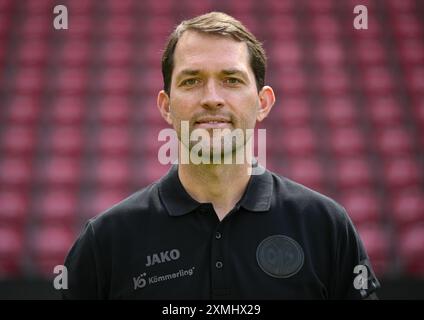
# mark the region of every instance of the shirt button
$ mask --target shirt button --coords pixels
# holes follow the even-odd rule
[[[221,269],[223,267],[223,263],[221,261],[217,261],[216,263],[216,267],[217,269]]]
[[[215,238],[219,240],[219,238],[220,240],[222,236],[220,232],[216,232],[215,237]]]

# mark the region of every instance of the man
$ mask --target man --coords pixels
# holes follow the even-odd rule
[[[70,251],[65,263],[68,269],[68,290],[64,290],[64,298],[135,299],[357,299],[370,297],[379,285],[372,271],[366,252],[344,208],[332,200],[299,184],[266,170],[261,174],[251,174],[253,165],[248,160],[230,163],[207,161],[195,165],[193,159],[183,165],[181,158],[183,151],[191,151],[196,146],[193,141],[184,144],[182,123],[188,124],[189,132],[202,131],[210,138],[203,141],[199,156],[204,160],[220,160],[243,149],[250,137],[247,133],[242,141],[219,144],[236,130],[245,133],[268,115],[275,101],[272,88],[264,85],[266,60],[264,50],[255,38],[240,22],[225,14],[212,12],[181,23],[170,36],[162,61],[164,88],[158,95],[158,108],[164,119],[176,130],[180,143],[180,164],[175,166],[159,181],[134,194],[95,218],[91,219]]]

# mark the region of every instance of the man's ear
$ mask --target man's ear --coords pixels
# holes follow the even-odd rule
[[[264,86],[259,93],[259,109],[257,115],[257,121],[261,122],[262,121],[267,117],[273,106],[275,102],[275,96],[273,90],[270,86]]]
[[[168,94],[163,90],[162,90],[158,93],[157,100],[157,106],[161,114],[161,115],[164,119],[169,125],[172,125],[172,119],[170,115],[170,100]]]

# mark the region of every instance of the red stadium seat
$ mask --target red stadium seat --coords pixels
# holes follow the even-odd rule
[[[6,49],[3,45],[1,48],[0,46],[0,62],[3,66],[5,63],[6,53]],[[1,39],[3,38],[3,34],[1,22],[0,23],[0,41],[4,41]],[[0,76],[0,84],[2,80]]]
[[[377,224],[381,222],[381,209],[383,204],[381,200],[376,193],[370,190],[356,190],[349,192],[347,192],[341,195],[340,199],[340,203],[344,206],[353,222],[354,222],[355,226],[360,227],[364,225]]]
[[[17,191],[19,190],[13,191],[6,190],[4,191],[0,191],[0,225],[7,225],[15,227],[22,227],[26,221],[29,207],[29,201],[27,192]]]
[[[3,9],[3,11],[0,7],[0,41],[5,41],[6,36],[10,33],[11,27],[11,23],[10,14],[6,11],[10,9]],[[5,50],[3,51],[2,49],[2,52],[5,52]]]
[[[422,181],[422,173],[418,164],[416,160],[412,158],[408,157],[403,157],[401,158],[391,159],[387,159],[384,166],[383,171],[386,187],[392,190],[400,190],[404,188],[411,187],[418,187]]]
[[[164,44],[163,41],[154,40],[150,41],[152,42],[146,43],[147,44],[138,50],[137,56],[138,56],[142,57],[140,59],[145,67],[146,69],[151,68],[155,68],[154,71],[158,73],[160,77],[161,76],[160,72],[159,72],[161,64],[161,53],[163,49]]]
[[[51,107],[50,118],[52,122],[58,125],[78,125],[82,123],[85,118],[85,113],[88,108],[83,98],[79,96],[66,96],[60,96],[55,100],[53,102]]]
[[[396,126],[401,125],[401,122],[403,119],[402,105],[397,102],[394,97],[388,96],[382,97],[376,97],[372,99],[367,105],[366,110],[373,125],[379,128]]]
[[[249,15],[254,9],[254,1],[250,0],[246,0],[248,1],[235,1],[227,2],[227,10],[236,16],[245,15]]]
[[[174,6],[174,1],[170,0],[157,1],[153,0],[148,0],[144,3],[144,7],[147,13],[148,12],[149,12],[151,16],[162,15],[172,16],[171,15],[172,10],[173,12]]]
[[[31,239],[32,247],[33,262],[35,266],[35,268],[39,275],[48,278],[54,278],[55,274],[53,272],[55,266],[59,265],[63,265],[66,256],[71,247],[72,244],[75,240],[74,232],[69,228],[54,226],[40,226],[34,230],[33,238]]]
[[[91,35],[92,36],[95,33],[97,29],[96,30],[95,20],[89,15],[77,15],[79,16],[74,16],[72,20],[72,28],[68,28],[67,32],[67,36],[71,39],[78,39],[81,41],[87,41]]]
[[[360,79],[364,89],[369,95],[380,94],[387,94],[393,92],[395,86],[392,74],[391,75],[390,70],[383,66],[375,66],[364,69],[362,77]]]
[[[157,93],[161,90],[163,89],[163,81],[161,73],[157,70],[151,70],[150,68],[145,70],[145,71],[141,76],[138,83],[139,83],[139,88],[144,91],[145,95],[156,97]],[[156,106],[156,103],[153,105]]]
[[[12,10],[14,2],[10,0],[0,0],[0,12],[8,13]]]
[[[166,174],[171,166],[171,164],[163,165],[157,160],[157,156],[153,157],[148,158],[145,162],[138,165],[134,168],[133,185],[137,186],[140,188],[144,187],[152,183],[160,178],[165,174]]]
[[[400,255],[402,259],[403,264],[406,270],[409,274],[422,277],[424,274],[424,224],[419,224],[421,225],[411,226],[411,228],[400,235]]]
[[[391,200],[390,212],[395,223],[397,228],[401,230],[408,227],[424,222],[424,196],[423,192],[419,189],[415,189],[409,190],[407,189],[392,195]]]
[[[314,154],[318,147],[317,143],[316,134],[308,127],[299,127],[301,128],[285,129],[283,132],[281,137],[278,136],[279,144],[273,143],[274,146],[280,145],[282,146],[283,152],[290,156],[306,156]]]
[[[401,60],[403,64],[412,66],[421,64],[424,64],[424,45],[423,43],[413,39],[405,39],[400,41],[398,49]]]
[[[52,28],[50,20],[51,16],[46,14],[49,13],[50,15],[51,9],[47,9],[46,11],[42,12],[38,15],[39,14],[29,14],[26,19],[21,22],[17,31],[20,38],[25,40],[37,38],[41,39],[45,39]]]
[[[424,91],[424,67],[420,66],[421,67],[414,67],[408,70],[406,74],[405,80],[406,84],[406,88],[409,92],[409,93],[413,95],[423,93]]]
[[[329,132],[330,134],[329,144],[332,152],[338,157],[343,156],[360,156],[366,153],[366,137],[362,134],[361,130],[356,127],[346,127],[344,128],[334,129]]]
[[[76,68],[61,69],[57,77],[54,87],[55,92],[62,94],[69,95],[78,95],[85,94],[88,89],[89,79],[89,75],[87,70],[81,67]]]
[[[26,158],[22,157],[3,157],[0,160],[0,180],[1,182],[0,187],[13,188],[21,189],[22,190],[30,186],[32,179],[32,166],[30,162]]]
[[[132,76],[131,71],[126,68],[110,68],[106,69],[101,77],[100,86],[99,88],[100,92],[111,94],[127,94],[133,91],[134,80]]]
[[[315,58],[318,64],[325,68],[326,67],[331,67],[338,66],[345,62],[344,52],[343,48],[338,41],[334,40],[323,40],[316,43],[314,50]]]
[[[348,75],[346,71],[337,67],[327,68],[320,68],[315,75],[315,80],[314,85],[317,87],[321,94],[326,95],[334,96],[335,95],[346,95],[350,90],[351,82]]]
[[[422,98],[417,101],[413,104],[412,112],[412,116],[414,119],[417,126],[418,127],[422,129],[424,129],[424,95]],[[424,147],[424,142],[422,146]],[[422,141],[423,143],[424,141],[424,140]]]
[[[308,29],[316,38],[323,39],[323,38],[332,39],[337,38],[340,33],[341,28],[337,19],[333,15],[326,13],[320,13],[318,14],[314,14],[306,25]]]
[[[136,4],[137,2],[133,0],[121,0],[119,1],[109,0],[105,2],[109,12],[116,14],[121,14],[130,15],[136,8]]]
[[[12,99],[9,103],[7,110],[6,121],[10,124],[20,124],[28,126],[38,123],[41,113],[41,107],[39,101],[36,97],[32,96],[17,96]]]
[[[410,133],[402,127],[393,127],[393,128],[381,130],[376,136],[376,145],[377,149],[382,155],[386,157],[401,156],[412,154],[413,146],[413,139]]]
[[[374,65],[383,64],[387,62],[387,54],[385,49],[382,43],[379,39],[361,39],[355,44],[354,48],[356,56],[357,61],[363,66],[370,66]]]
[[[102,125],[123,125],[125,126],[129,124],[130,118],[134,112],[129,97],[125,96],[117,95],[110,95],[102,98],[96,108],[96,113]]]
[[[0,144],[0,151],[4,154],[16,156],[21,156],[32,157],[35,149],[37,147],[36,142],[36,137],[37,131],[33,128],[29,126],[21,125],[14,126],[10,126],[5,129],[1,135]]]
[[[79,156],[81,153],[84,145],[83,140],[83,136],[80,128],[73,126],[57,126],[51,129],[47,143],[47,150],[52,154],[58,155]]]
[[[263,23],[262,27],[267,33],[270,37],[276,41],[283,39],[287,39],[289,41],[293,41],[296,37],[300,29],[299,25],[298,20],[288,13],[273,15],[269,17]],[[284,25],[284,28],[276,28],[275,25]],[[281,1],[273,1],[272,3],[279,2]],[[274,62],[271,59],[270,63]],[[274,4],[271,5],[274,6]]]
[[[174,23],[170,17],[165,15],[164,16],[160,15],[156,16],[152,15],[145,21],[145,25],[141,31],[145,35],[154,39],[163,39],[167,37],[170,29],[171,31],[174,26]],[[166,43],[162,42],[161,47],[163,47]],[[156,53],[160,56],[159,52]]]
[[[421,23],[414,13],[399,13],[392,16],[392,19],[389,24],[393,29],[395,34],[398,38],[410,37],[423,38],[423,32]]]
[[[80,176],[81,170],[79,160],[74,157],[59,156],[54,155],[44,161],[38,173],[37,181],[40,183],[52,188],[60,187],[67,188],[74,188],[80,181]]]
[[[25,12],[29,15],[33,15],[44,14],[53,8],[54,4],[54,0],[43,0],[45,1],[40,1],[30,2],[23,8]]]
[[[32,67],[30,68],[26,68],[22,69],[16,73],[14,85],[14,93],[17,95],[33,95],[34,97],[38,96],[45,87],[43,70],[39,68]]]
[[[324,189],[324,170],[320,162],[316,160],[307,158],[308,159],[303,159],[291,158],[289,168],[287,172],[287,177],[310,188],[315,190],[320,191]]]
[[[374,182],[373,170],[371,167],[369,162],[362,158],[349,158],[342,160],[340,159],[336,165],[334,175],[336,188],[349,189],[351,190],[356,189],[370,188],[371,190]]]
[[[306,7],[310,10],[313,15],[318,14],[331,12],[334,8],[336,3],[332,0],[319,0],[321,1],[317,1],[307,2],[305,3]]]
[[[309,126],[312,116],[311,114],[312,112],[307,100],[303,98],[297,97],[287,97],[281,107],[276,107],[273,111],[275,114],[275,118],[271,117],[271,122],[274,118],[279,124],[281,123],[284,127],[291,126]]]
[[[266,0],[262,3],[267,6],[270,12],[275,12],[279,14],[282,13],[291,13],[294,9],[295,5],[294,5],[293,1],[287,0]]]
[[[52,277],[52,264],[61,264],[67,246],[74,234],[65,227],[81,227],[82,222],[117,203],[134,191],[158,179],[168,171],[170,164],[159,164],[158,152],[167,141],[157,141],[161,129],[171,128],[161,116],[156,105],[157,92],[162,89],[161,59],[167,36],[181,20],[213,10],[228,12],[243,22],[264,45],[268,58],[267,83],[277,92],[277,103],[269,117],[257,127],[267,129],[267,167],[321,192],[339,197],[354,222],[360,229],[377,273],[398,276],[398,272],[422,276],[423,192],[424,178],[422,164],[424,145],[424,47],[423,4],[418,0],[313,0],[309,1],[277,0],[248,1],[182,0],[107,0],[100,3],[94,0],[67,0],[69,30],[55,30],[52,25],[54,0],[24,1],[0,0],[0,277],[43,274]],[[368,10],[368,30],[356,30],[352,24],[356,14],[352,12],[355,5],[365,5]],[[400,236],[395,238],[383,228],[387,225]]]
[[[159,134],[164,128],[168,128],[168,126],[149,126],[144,128],[143,133],[139,135],[136,139],[135,146],[136,144],[137,148],[144,151],[144,153],[150,156],[157,156],[159,150],[169,139],[165,141],[159,141]]]
[[[253,34],[257,34],[262,30],[261,25],[256,16],[248,12],[240,12],[239,14],[235,13],[235,16],[241,21],[243,21],[243,23]]]
[[[132,16],[125,14],[111,14],[107,20],[106,20],[104,25],[101,31],[110,38],[127,39],[133,37],[135,32],[138,28],[137,27],[137,22]]]
[[[77,195],[75,191],[56,189],[46,189],[40,195],[35,207],[36,219],[41,225],[64,226],[73,226],[76,221],[78,209]]]
[[[386,1],[387,7],[387,9],[391,10],[394,14],[396,14],[400,12],[406,13],[410,13],[416,10],[416,4],[414,0],[405,0],[401,1],[393,0],[388,0]]]
[[[387,233],[383,228],[378,225],[365,225],[357,229],[359,234],[366,249],[374,270],[377,276],[380,277],[389,272],[390,270],[389,260],[389,256],[390,240]]]
[[[296,67],[286,67],[288,68],[283,68],[281,72],[277,76],[274,80],[276,83],[277,89],[281,90],[284,95],[293,95],[295,94],[302,95],[306,92],[307,86],[307,80],[304,72],[300,69]]]
[[[276,65],[286,68],[291,66],[296,67],[302,62],[303,58],[303,53],[301,48],[297,42],[293,41],[294,42],[290,42],[278,43],[273,46],[269,52],[270,58]]]
[[[131,171],[130,173],[128,162],[126,157],[119,157],[117,158],[104,158],[97,162],[96,163],[94,170],[95,177],[94,177],[96,185],[102,188],[113,188],[124,187],[129,185],[130,181]]]
[[[126,66],[133,62],[132,60],[133,56],[134,49],[130,41],[117,40],[113,40],[106,43],[103,49],[101,62],[106,65],[112,67]]]
[[[189,15],[194,17],[195,16],[200,15],[206,12],[212,11],[212,5],[213,1],[209,0],[205,0],[207,1],[185,1],[184,5]]]
[[[82,16],[90,14],[94,9],[95,1],[91,0],[74,0],[66,4],[68,8],[68,12],[72,12],[74,16]]]
[[[137,124],[141,124],[143,127],[150,126],[167,127],[168,125],[161,115],[157,107],[156,97],[151,97],[143,96],[140,100],[135,103],[136,106],[132,109],[137,111],[133,113],[133,118],[136,120]]]
[[[83,202],[82,214],[81,218],[85,221],[100,214],[114,205],[118,203],[124,199],[128,196],[128,191],[123,188],[117,189],[97,189],[87,197],[87,201]]]
[[[88,42],[82,41],[78,38],[73,39],[71,38],[64,42],[58,60],[60,64],[66,67],[73,67],[77,68],[86,66],[90,62],[92,61],[91,48],[90,44]]]
[[[120,155],[127,156],[131,148],[132,143],[130,134],[128,128],[124,126],[116,126],[112,127],[108,127],[102,128],[98,131],[96,141],[96,148],[101,155]]]
[[[24,245],[23,240],[23,235],[19,228],[17,229],[9,227],[0,226],[0,278],[12,277],[16,277],[20,275],[21,271],[21,261],[23,253],[23,249]]]
[[[324,117],[331,127],[343,127],[352,125],[356,125],[359,111],[360,112],[354,102],[347,96],[343,96],[339,97],[332,97],[327,99],[323,102],[322,109]]]
[[[18,61],[19,65],[24,66],[39,66],[45,64],[49,55],[47,42],[41,41],[40,39],[34,40],[32,39],[26,42],[22,42],[19,50],[18,57]]]

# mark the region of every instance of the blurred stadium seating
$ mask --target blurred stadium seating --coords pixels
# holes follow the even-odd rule
[[[54,0],[0,0],[0,278],[33,276],[52,277],[53,265],[60,264],[86,220],[165,174],[169,167],[158,164],[157,151],[161,144],[157,139],[158,130],[166,127],[155,106],[156,94],[163,87],[160,66],[161,51],[168,34],[180,20],[212,10],[224,11],[242,20],[264,44],[269,58],[267,82],[275,88],[277,101],[271,116],[262,126],[268,130],[268,168],[333,197],[345,206],[360,233],[379,276],[424,275],[424,2],[420,0],[267,0],[256,1],[190,0],[110,0],[106,1],[84,0],[60,1],[69,9],[69,30],[56,30],[52,27]],[[369,12],[369,30],[353,29],[353,7],[357,4],[367,5]]]

